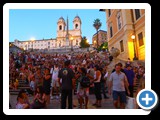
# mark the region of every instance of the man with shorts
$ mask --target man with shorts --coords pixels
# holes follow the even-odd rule
[[[125,88],[126,88],[127,93],[130,94],[129,91],[128,87],[128,83],[126,75],[122,72],[121,71],[121,66],[118,64],[116,64],[115,68],[115,72],[114,72],[110,75],[109,84],[109,89],[108,91],[110,95],[111,93],[111,87],[113,91],[113,100],[115,108],[118,108],[118,96],[120,99],[120,108],[123,109],[125,108],[126,101],[126,97]]]

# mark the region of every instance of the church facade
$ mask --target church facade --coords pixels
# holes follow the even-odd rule
[[[57,22],[57,34],[56,38],[47,39],[35,40],[30,40],[24,41],[16,40],[12,43],[15,45],[19,47],[25,49],[23,50],[36,49],[56,49],[71,48],[78,48],[80,47],[80,43],[82,38],[81,25],[82,24],[81,20],[79,16],[76,16],[73,20],[73,29],[69,29],[69,26],[68,17],[66,21],[65,20],[63,17],[60,17]]]

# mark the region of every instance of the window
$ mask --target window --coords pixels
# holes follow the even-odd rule
[[[48,45],[50,45],[50,42],[48,42]]]
[[[110,28],[110,39],[113,35],[113,30],[111,25]]]
[[[143,35],[142,32],[138,34],[139,47],[143,45],[144,45],[143,39]]]
[[[109,18],[111,14],[111,10],[109,9],[108,9],[108,14]]]
[[[120,48],[121,52],[124,52],[123,40],[121,40],[120,43]]]
[[[140,18],[140,10],[139,9],[135,9],[135,14],[136,20]]]
[[[60,24],[59,29],[60,30],[62,30],[62,26]]]
[[[75,27],[76,30],[78,28],[78,24],[76,24]]]
[[[43,46],[43,44],[40,45]]]
[[[118,12],[117,16],[118,28],[119,29],[121,29],[122,24],[120,12]]]

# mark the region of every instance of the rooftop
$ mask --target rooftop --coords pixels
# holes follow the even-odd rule
[[[107,31],[101,30],[99,30],[98,33],[100,32],[104,32],[107,33]],[[94,37],[97,33],[97,32],[93,35]]]
[[[46,39],[34,40],[35,41],[47,41],[52,40],[56,40],[56,38],[52,38],[50,39]],[[20,42],[31,42],[31,40],[27,40],[23,41],[17,40]]]

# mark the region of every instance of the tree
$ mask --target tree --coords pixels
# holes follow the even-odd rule
[[[93,27],[96,29],[97,33],[97,49],[99,45],[98,44],[98,31],[102,25],[102,22],[101,24],[100,19],[96,18],[98,19],[95,19],[93,23]]]
[[[90,46],[88,42],[87,43],[87,38],[84,36],[81,41],[80,44],[81,49],[82,48],[86,48]]]
[[[107,49],[108,51],[108,42],[103,42],[105,43],[101,44],[100,48],[99,46],[97,50],[99,51],[104,50],[106,50]]]

